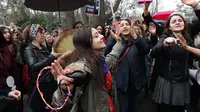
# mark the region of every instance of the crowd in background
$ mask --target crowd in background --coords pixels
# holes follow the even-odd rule
[[[48,76],[44,77],[40,83],[40,88],[47,102],[56,107],[61,105],[65,99],[65,91],[68,85],[72,91],[73,97],[72,96],[62,111],[68,112],[72,109],[77,112],[138,112],[138,104],[140,103],[142,90],[144,93],[144,98],[148,98],[152,93],[157,112],[199,112],[200,110],[198,109],[200,93],[200,85],[193,79],[189,75],[189,69],[198,69],[200,66],[200,56],[199,52],[200,46],[200,3],[193,0],[183,0],[182,2],[188,6],[192,6],[198,19],[191,23],[187,23],[182,15],[177,12],[171,14],[166,21],[157,23],[153,20],[149,11],[149,3],[144,4],[143,20],[134,20],[131,18],[122,18],[113,21],[112,25],[106,26],[99,24],[92,27],[87,27],[80,21],[74,23],[73,29],[76,29],[74,34],[73,43],[76,49],[75,51],[62,54],[55,52],[53,46],[54,42],[65,29],[60,25],[54,30],[49,32],[42,26],[38,24],[29,24],[22,28],[18,28],[13,22],[8,26],[0,25],[0,112],[22,112],[28,110],[35,112],[47,112],[51,111],[46,106],[36,88],[36,82],[38,75],[43,68],[47,66],[53,66]],[[82,69],[74,68],[69,68],[72,63],[76,63],[82,67]],[[24,105],[24,95],[28,93],[28,98]],[[63,75],[72,73],[71,79]],[[82,78],[76,80],[74,74],[78,75]],[[79,74],[71,69],[79,70]],[[69,72],[68,69],[73,71]]]

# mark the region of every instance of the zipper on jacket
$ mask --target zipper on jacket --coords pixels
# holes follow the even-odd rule
[[[169,72],[168,75],[171,71],[171,67],[172,63],[170,59],[169,66]]]

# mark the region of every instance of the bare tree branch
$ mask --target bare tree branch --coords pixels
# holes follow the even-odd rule
[[[122,0],[116,0],[116,1],[113,7],[113,11],[116,12],[120,3]],[[109,19],[112,15],[112,14],[111,10],[109,13],[105,15],[105,20]]]

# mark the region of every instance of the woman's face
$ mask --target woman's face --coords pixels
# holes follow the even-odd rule
[[[18,40],[18,36],[19,36],[18,32],[14,32],[12,36],[14,41],[17,42]]]
[[[140,30],[139,27],[135,26],[134,28],[136,32],[137,36],[138,35],[140,34]]]
[[[84,26],[80,23],[79,23],[75,25],[75,29],[79,29],[83,27]]]
[[[129,23],[127,22],[129,21],[123,20],[120,22],[120,30],[123,36],[124,35],[125,36],[130,35],[131,29],[131,27]]]
[[[47,34],[46,37],[47,44],[48,43],[52,43],[53,41],[53,37],[51,35]]]
[[[96,28],[99,34],[102,34],[103,30],[104,29],[100,26],[99,26]]]
[[[6,28],[3,33],[3,35],[6,40],[6,41],[10,41],[11,39],[11,35],[9,29]]]
[[[145,32],[147,29],[147,28],[146,24],[142,24],[142,26]]]
[[[44,42],[45,36],[44,38],[45,32],[45,30],[44,29],[40,27],[39,29],[38,27],[38,31],[36,35],[36,41],[41,44]]]
[[[180,32],[184,30],[184,26],[185,24],[183,19],[179,16],[173,16],[170,21],[169,30],[171,30],[173,32]]]
[[[104,44],[103,37],[104,39],[103,35],[99,34],[97,30],[94,28],[92,28],[92,38],[93,36],[92,49],[95,50],[101,50],[107,46]]]

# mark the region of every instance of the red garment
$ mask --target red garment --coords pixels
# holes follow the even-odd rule
[[[14,65],[14,60],[13,53],[14,55],[13,50],[13,46],[6,45],[2,48],[0,48],[0,88],[1,90],[10,89],[7,85],[6,83],[6,79],[9,75],[13,76],[14,68],[13,63]]]
[[[107,40],[104,36],[103,40],[106,45],[107,41]]]
[[[109,92],[111,90],[112,82],[112,77],[110,73],[111,72],[107,72],[107,74],[105,76],[105,80],[106,82],[105,87],[106,85],[106,90]],[[108,98],[109,112],[114,112],[114,106],[112,101],[110,97],[108,97]]]

